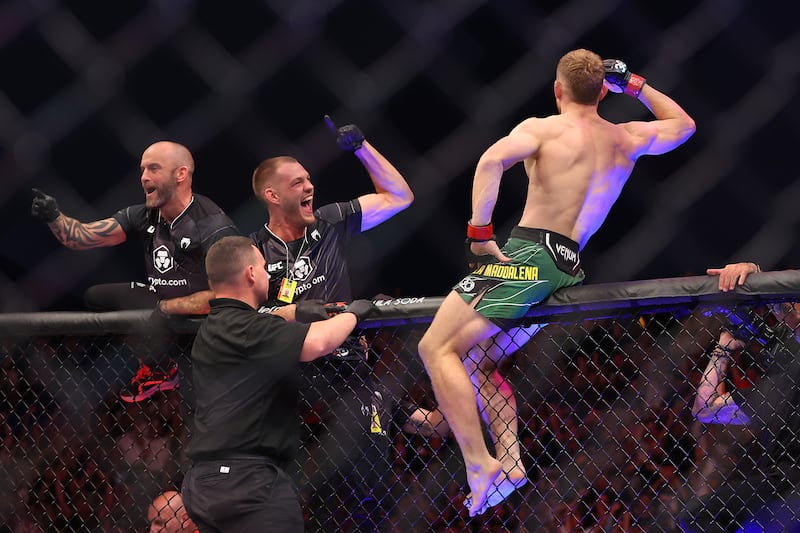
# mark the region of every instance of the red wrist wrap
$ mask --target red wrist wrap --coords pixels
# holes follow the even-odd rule
[[[487,241],[493,239],[493,227],[492,222],[484,226],[474,226],[468,222],[467,227],[467,238],[478,241]]]
[[[637,99],[644,85],[646,80],[642,77],[636,74],[632,74],[624,90],[624,93]]]

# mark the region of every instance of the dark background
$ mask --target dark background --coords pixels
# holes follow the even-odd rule
[[[340,124],[356,122],[373,144],[402,171],[417,196],[412,207],[354,243],[352,276],[357,295],[442,295],[465,273],[463,238],[470,207],[471,175],[480,152],[524,118],[555,113],[552,86],[557,58],[572,48],[587,47],[606,57],[619,57],[694,116],[699,130],[683,147],[667,155],[641,160],[605,224],[585,249],[583,261],[589,283],[698,274],[732,260],[755,260],[767,269],[797,267],[800,188],[798,178],[800,30],[790,3],[733,1],[652,1],[392,0],[134,1],[112,2],[7,0],[0,4],[0,277],[2,312],[81,309],[81,293],[92,283],[144,279],[142,249],[136,241],[111,249],[72,253],[59,245],[46,227],[30,217],[31,186],[55,195],[64,213],[86,222],[108,217],[121,207],[143,202],[138,170],[141,151],[155,140],[172,139],[189,146],[196,159],[195,191],[212,197],[247,234],[264,222],[264,211],[250,190],[250,174],[261,159],[278,154],[294,155],[310,170],[317,186],[315,205],[347,199],[371,190],[369,179],[354,156],[339,151],[321,117],[328,112]],[[520,165],[505,177],[493,222],[502,241],[518,218],[526,181]],[[601,105],[601,114],[612,121],[650,118],[641,103],[612,94]]]

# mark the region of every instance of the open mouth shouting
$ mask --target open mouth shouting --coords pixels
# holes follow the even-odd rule
[[[148,207],[152,207],[157,206],[159,197],[158,187],[153,184],[149,183],[143,185],[143,189],[145,194],[145,202]]]
[[[300,204],[302,211],[306,214],[313,214],[313,195],[310,195],[301,200]]]

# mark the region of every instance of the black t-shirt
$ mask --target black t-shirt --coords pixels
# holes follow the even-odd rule
[[[283,277],[297,282],[293,301],[308,299],[320,299],[326,302],[351,302],[352,296],[346,254],[347,245],[351,237],[361,233],[361,207],[358,199],[347,202],[336,203],[323,206],[315,211],[316,221],[307,228],[303,238],[286,243],[267,229],[267,224],[249,236],[265,257],[267,270],[271,278],[267,305],[286,305],[276,299]]]
[[[199,329],[192,348],[193,382],[196,393],[195,429],[187,449],[187,456],[193,460],[214,458],[239,453],[265,455],[283,464],[295,454],[300,438],[298,419],[299,356],[310,325],[298,323],[289,323],[277,316],[259,313],[244,302],[231,299],[211,299],[211,312]]]
[[[182,297],[208,288],[204,262],[207,251],[214,242],[226,236],[240,234],[231,220],[219,206],[205,196],[195,194],[187,207],[171,224],[162,219],[158,209],[149,209],[143,204],[127,207],[113,215],[127,236],[138,235],[144,244],[145,266],[149,285],[155,289],[159,299]]]

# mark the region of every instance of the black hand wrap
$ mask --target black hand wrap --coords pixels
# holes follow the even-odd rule
[[[371,300],[360,299],[362,300],[356,300],[349,304],[344,311],[355,314],[358,322],[360,322],[372,315],[375,308]]]
[[[329,128],[336,137],[337,144],[342,150],[349,151],[354,151],[360,149],[364,140],[364,136],[358,127],[354,124],[350,124],[337,128],[329,115],[325,115],[325,121]]]
[[[637,99],[646,80],[642,77],[631,72],[628,68],[625,62],[615,59],[604,59],[603,63],[605,71],[605,79],[608,83],[616,86],[622,89],[624,93]]]
[[[31,212],[32,216],[41,221],[48,224],[54,221],[59,217],[60,213],[56,199],[33,187],[32,191],[34,196],[32,203]]]
[[[296,322],[309,323],[328,319],[329,315],[325,307],[325,303],[320,299],[310,299],[296,302],[295,317]]]

